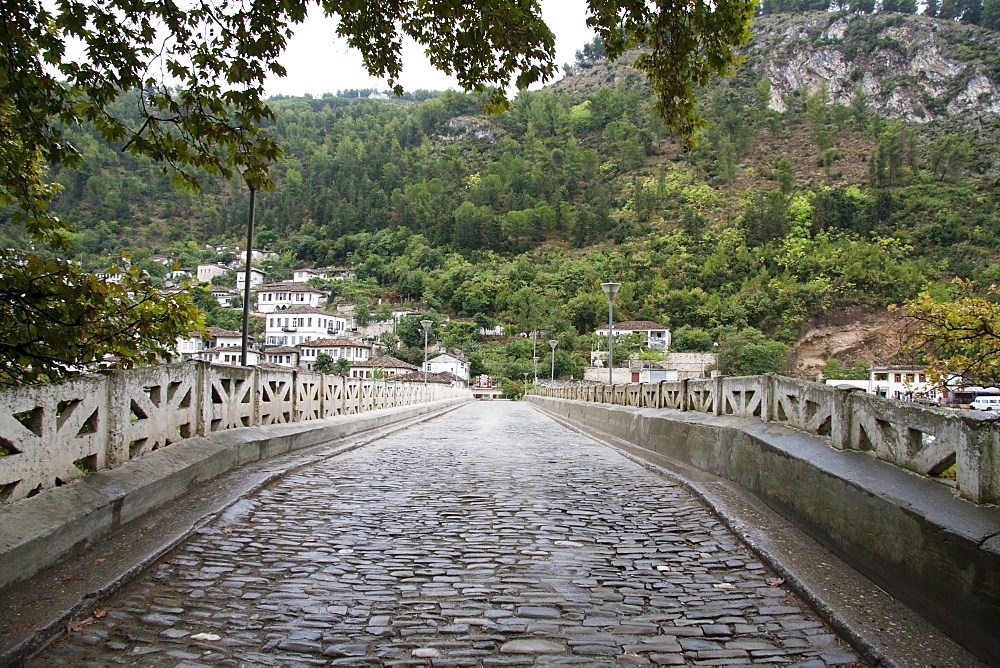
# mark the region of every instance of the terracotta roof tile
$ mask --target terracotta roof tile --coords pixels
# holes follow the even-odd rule
[[[405,362],[389,356],[379,356],[362,362],[354,363],[350,364],[351,367],[376,368],[385,368],[418,370],[417,366]]]

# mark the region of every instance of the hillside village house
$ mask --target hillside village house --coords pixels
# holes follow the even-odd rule
[[[266,362],[287,368],[294,368],[299,366],[301,352],[298,347],[290,346],[280,346],[280,347],[269,349],[265,351],[264,356]]]
[[[347,321],[345,317],[310,306],[298,306],[268,313],[265,317],[265,341],[267,346],[279,346],[296,345],[341,334],[347,329]]]
[[[266,277],[266,273],[259,269],[252,267],[250,271],[250,282],[251,288],[253,288],[263,284]],[[236,286],[245,286],[246,274],[245,269],[240,268],[236,272]]]
[[[203,351],[216,348],[235,348],[240,349],[242,345],[242,332],[213,327],[209,327],[203,332],[191,332],[189,336],[177,339],[176,354],[185,359],[196,358]],[[252,336],[249,341],[251,348],[255,345]]]
[[[199,353],[207,347],[201,332],[192,332],[186,337],[178,337],[175,348],[175,357],[178,356],[185,360],[193,358]]]
[[[471,365],[460,353],[449,353],[446,351],[428,360],[426,370],[430,373],[449,373],[457,377],[467,381],[470,377]]]
[[[304,283],[313,278],[327,279],[328,275],[326,270],[322,270],[309,268],[299,269],[293,271],[293,282],[300,283]]]
[[[324,338],[303,343],[298,346],[301,350],[300,365],[310,370],[318,355],[325,352],[335,362],[342,358],[351,363],[368,361],[372,357],[370,345],[358,340],[342,338]]]
[[[226,267],[216,263],[212,263],[208,264],[199,264],[197,267],[197,278],[199,281],[210,282],[215,276],[223,276],[227,274],[229,269]]]
[[[242,347],[242,332],[233,330],[227,330],[215,327],[207,327],[209,345],[206,347]],[[254,340],[251,336],[249,340],[251,346],[253,346]]]
[[[349,373],[350,377],[362,378],[374,378],[376,370],[381,370],[382,374],[387,378],[392,379],[398,376],[406,375],[417,371],[418,367],[413,365],[389,356],[378,356],[365,361],[352,364],[349,367]]]
[[[326,293],[303,283],[287,282],[282,282],[261,286],[257,291],[257,305],[256,312],[261,313],[270,313],[288,307],[311,307],[316,308],[326,303]]]
[[[202,360],[210,362],[214,364],[221,364],[235,366],[241,365],[242,359],[242,351],[240,347],[230,347],[221,347],[205,348],[198,353],[198,357]],[[247,355],[247,365],[252,366],[257,365],[260,360],[260,355],[258,351],[254,350],[248,350]]]
[[[903,400],[912,400],[918,398],[927,398],[944,401],[945,397],[941,389],[929,380],[925,367],[913,366],[872,366],[867,380],[828,379],[824,382],[828,385],[849,385],[862,389],[868,393],[892,399]]]
[[[210,291],[211,294],[216,300],[219,305],[225,308],[232,308],[234,300],[239,297],[240,293],[236,290],[219,286],[213,286]]]
[[[648,348],[667,352],[670,346],[671,338],[669,329],[652,321],[627,321],[614,324],[614,336],[627,335],[638,333],[644,335],[644,345]],[[609,332],[607,325],[595,329],[595,335],[607,339]],[[608,348],[605,343],[604,348]]]

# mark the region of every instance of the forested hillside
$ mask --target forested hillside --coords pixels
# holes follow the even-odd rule
[[[1000,166],[1000,41],[996,32],[955,22],[903,14],[806,13],[758,16],[745,62],[731,78],[701,91],[705,125],[688,153],[652,111],[652,95],[640,75],[623,63],[607,64],[596,45],[581,52],[568,77],[546,90],[521,93],[513,109],[499,117],[482,115],[483,98],[450,92],[418,100],[371,100],[334,96],[273,100],[275,122],[268,129],[285,153],[270,172],[277,188],[258,197],[258,245],[282,254],[268,269],[276,280],[300,266],[352,265],[357,279],[336,289],[365,307],[380,295],[456,316],[495,318],[524,331],[538,326],[565,335],[568,348],[591,346],[582,338],[608,316],[600,281],[622,281],[615,312],[620,319],[652,319],[681,332],[677,342],[692,349],[740,333],[792,344],[806,320],[839,309],[873,312],[927,290],[943,298],[956,275],[983,285],[1000,281],[1000,195],[996,189]],[[158,166],[109,149],[84,131],[72,131],[72,141],[85,157],[83,168],[58,173],[60,215],[77,223],[76,258],[97,270],[125,250],[152,274],[165,271],[149,259],[158,251],[186,266],[217,258],[204,244],[243,244],[249,197],[241,181],[206,180],[200,193],[175,190]],[[16,227],[3,226],[4,245],[24,247]]]

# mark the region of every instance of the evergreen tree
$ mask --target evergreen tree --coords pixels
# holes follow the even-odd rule
[[[993,30],[1000,30],[1000,0],[983,0],[983,4],[980,25],[985,28]]]

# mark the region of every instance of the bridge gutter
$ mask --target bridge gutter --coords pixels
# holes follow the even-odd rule
[[[761,500],[989,664],[1000,664],[1000,508],[960,499],[950,487],[860,452],[833,448],[826,439],[752,416],[723,415],[658,407],[650,408],[529,395],[526,400],[598,437],[609,436],[634,445],[650,459],[664,458],[732,481]]]

